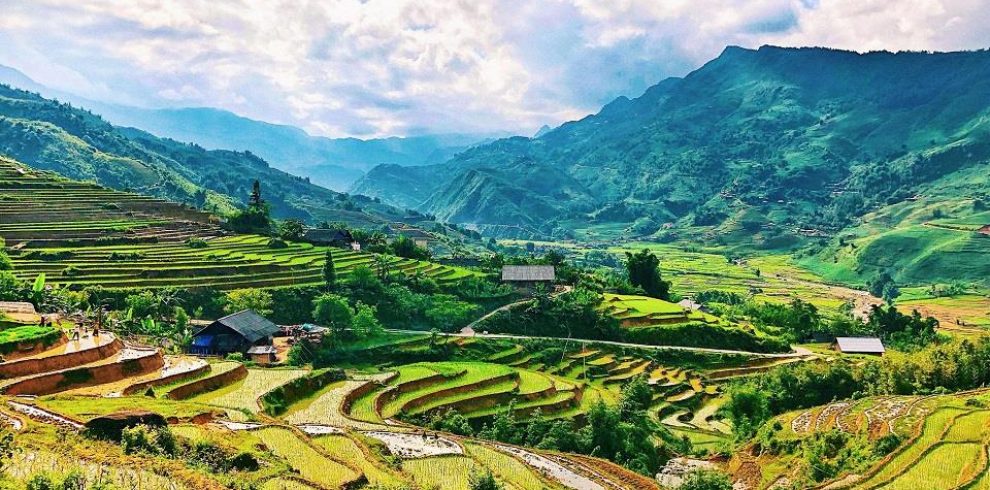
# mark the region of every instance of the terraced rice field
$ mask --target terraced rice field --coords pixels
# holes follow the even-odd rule
[[[288,429],[270,427],[258,430],[254,433],[271,451],[281,458],[285,459],[294,469],[298,470],[301,477],[329,488],[342,488],[349,483],[359,479],[361,475],[360,470],[346,465],[329,457],[315,449],[299,435]]]
[[[444,456],[430,458],[407,460],[402,463],[402,470],[411,476],[414,482],[421,486],[433,485],[440,490],[463,490],[469,488],[469,478],[471,474],[479,470],[479,465],[469,458],[464,456]]]
[[[230,236],[221,231],[209,215],[188,207],[140,195],[116,191],[85,183],[69,181],[46,173],[26,170],[7,160],[0,160],[0,236],[10,248],[16,274],[20,279],[32,280],[44,272],[48,283],[61,285],[152,288],[209,286],[224,290],[244,288],[318,285],[323,283],[321,272],[326,248],[304,243],[290,243],[287,248],[271,249],[267,237],[248,235]],[[476,274],[466,269],[391,256],[391,272],[399,274],[423,274],[443,284]],[[334,249],[334,259],[339,275],[345,276],[357,266],[371,266],[374,254]],[[190,238],[205,239],[209,246],[193,249],[184,242]]]
[[[246,413],[254,414],[260,412],[261,408],[258,403],[258,398],[269,391],[292,380],[307,374],[308,370],[298,369],[249,369],[246,378],[231,385],[218,390],[201,394],[194,397],[189,401],[232,409],[228,411],[230,416],[236,420],[243,419]]]

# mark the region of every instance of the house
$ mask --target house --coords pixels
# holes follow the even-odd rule
[[[393,237],[402,236],[412,241],[416,246],[428,249],[431,244],[436,241],[435,237],[422,229],[416,228],[400,223],[401,224],[390,225],[387,233]]]
[[[840,352],[847,354],[858,354],[883,355],[885,352],[885,348],[879,338],[873,337],[836,337],[834,347]]]
[[[327,245],[344,248],[354,248],[355,240],[349,230],[332,228],[312,228],[305,231],[302,237],[304,241],[318,245]]]
[[[529,289],[541,285],[551,288],[555,279],[555,270],[554,266],[544,265],[507,265],[502,268],[501,280],[505,283],[510,284],[519,288]]]
[[[276,348],[272,345],[261,345],[257,346],[253,346],[247,350],[246,354],[249,360],[254,362],[259,365],[269,365],[274,363],[278,360],[276,356],[277,352]]]
[[[273,336],[281,331],[280,327],[265,318],[252,310],[244,310],[219,319],[204,327],[194,334],[190,352],[199,355],[226,355],[232,353],[247,353],[252,347],[261,346],[271,346]]]

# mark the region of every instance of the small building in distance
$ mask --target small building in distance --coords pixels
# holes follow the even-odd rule
[[[402,236],[412,241],[418,247],[429,249],[437,240],[433,235],[419,228],[413,227],[403,223],[396,223],[389,225],[387,234],[392,239]]]
[[[199,355],[216,355],[223,356],[233,353],[248,354],[253,347],[273,346],[273,337],[281,331],[280,327],[252,310],[244,310],[219,319],[202,328],[194,334],[190,352]]]
[[[680,301],[677,304],[682,307],[686,311],[694,311],[703,310],[703,305],[697,303],[691,299],[685,298]]]
[[[879,338],[875,337],[836,337],[834,346],[836,350],[845,354],[865,354],[882,356],[885,352],[885,348]]]
[[[532,289],[541,284],[548,289],[552,289],[555,279],[555,270],[554,266],[546,265],[507,265],[502,267],[501,281],[522,289]]]
[[[259,365],[269,365],[275,363],[277,360],[277,349],[272,345],[262,345],[258,346],[253,346],[248,349],[246,353],[248,360],[252,361]]]
[[[333,228],[312,228],[306,230],[303,235],[304,241],[318,245],[324,245],[345,248],[349,248],[360,251],[360,244],[354,240],[353,236],[349,230]]]

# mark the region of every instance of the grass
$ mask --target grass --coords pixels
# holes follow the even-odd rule
[[[61,334],[56,328],[47,326],[44,327],[36,325],[26,325],[0,330],[0,348],[12,344],[16,344],[24,342],[30,342],[48,338],[55,339]]]
[[[120,411],[140,409],[155,412],[167,417],[175,417],[181,419],[188,419],[204,413],[216,412],[216,407],[200,403],[159,399],[141,396],[134,396],[110,398],[99,398],[82,396],[54,395],[40,398],[36,401],[40,407],[82,421],[87,421],[93,418]]]

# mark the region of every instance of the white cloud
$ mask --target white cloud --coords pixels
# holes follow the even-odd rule
[[[0,62],[20,68],[46,85],[102,100],[150,105],[220,107],[257,119],[298,125],[316,134],[374,136],[430,131],[443,132],[510,130],[526,133],[545,123],[555,124],[590,112],[619,94],[634,96],[666,76],[682,75],[715,56],[728,44],[825,45],[850,49],[972,49],[990,45],[990,19],[981,0],[751,0],[742,4],[737,0],[545,0],[538,2],[504,2],[496,0],[329,0],[320,2],[224,0],[4,0],[4,13],[0,17]]]

